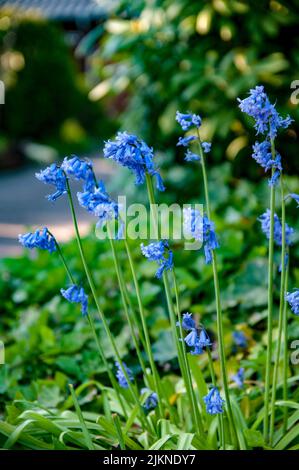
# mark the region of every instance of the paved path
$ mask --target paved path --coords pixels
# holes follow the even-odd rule
[[[0,173],[0,257],[17,255],[22,252],[22,248],[19,244],[17,239],[19,233],[45,225],[56,235],[58,240],[65,241],[69,239],[73,234],[72,224],[66,198],[62,197],[54,203],[49,203],[44,196],[51,192],[51,186],[46,185],[38,181],[33,174],[41,168],[36,165],[27,165],[26,167],[9,171],[4,171]],[[105,160],[97,158],[93,160],[95,168],[95,173],[105,181],[111,176],[114,166]],[[77,211],[80,229],[85,234],[93,220],[92,216],[78,206],[77,200],[74,201],[79,210]],[[73,183],[74,195],[80,188],[80,184]]]

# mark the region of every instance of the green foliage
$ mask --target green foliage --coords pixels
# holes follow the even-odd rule
[[[248,90],[258,84],[264,84],[273,101],[277,101],[279,109],[283,115],[289,113],[298,121],[299,107],[291,103],[291,82],[297,79],[298,61],[296,31],[298,20],[297,2],[263,2],[253,1],[247,2],[231,0],[191,2],[187,0],[140,1],[135,3],[123,0],[115,17],[108,19],[105,25],[105,32],[100,41],[96,65],[101,79],[105,81],[106,91],[120,97],[127,93],[127,105],[120,116],[123,128],[137,133],[157,149],[174,149],[179,130],[174,118],[176,110],[191,110],[205,117],[202,129],[202,137],[213,142],[212,158],[215,162],[232,161],[235,174],[256,177],[256,167],[247,162],[250,139],[247,133],[251,123],[236,107],[237,97],[244,97]],[[283,138],[280,150],[290,170],[299,169],[296,148],[292,145],[299,127],[295,122]]]
[[[178,372],[175,350],[170,333],[164,294],[160,281],[154,279],[150,264],[142,262],[138,241],[129,241],[137,264],[143,301],[152,340],[154,356],[163,379],[163,388],[175,417],[175,425],[163,420],[155,424],[159,432],[157,437],[141,431],[137,409],[124,394],[129,417],[127,421],[122,419],[119,401],[109,384],[86,320],[81,315],[79,306],[67,302],[60,296],[60,288],[66,285],[67,279],[58,257],[44,252],[37,252],[33,261],[31,254],[26,253],[18,259],[3,259],[0,263],[0,299],[1,311],[0,336],[5,345],[6,364],[0,367],[0,399],[2,418],[0,425],[0,445],[5,448],[62,449],[87,448],[86,433],[74,409],[67,385],[73,382],[86,426],[96,449],[109,449],[118,445],[120,431],[127,449],[214,449],[216,445],[217,419],[204,415],[209,428],[208,440],[204,442],[191,432],[190,416],[183,411],[187,404],[184,388]],[[223,297],[225,341],[229,377],[237,372],[240,365],[246,368],[246,390],[241,393],[229,382],[234,397],[233,404],[243,449],[265,447],[259,428],[263,415],[262,381],[265,361],[266,291],[265,263],[266,241],[261,234],[256,218],[263,210],[259,202],[267,188],[266,181],[257,186],[241,180],[236,183],[226,166],[215,169],[211,191],[214,207],[219,217],[217,225],[222,247],[219,251],[219,273]],[[128,328],[125,321],[109,244],[99,240],[91,233],[84,241],[86,257],[97,282],[99,300],[115,336],[119,350],[136,375],[138,383],[142,379]],[[202,252],[186,252],[178,242],[174,248],[182,310],[191,310],[204,325],[213,339],[215,332],[215,306],[210,268],[204,264]],[[296,447],[298,443],[298,411],[296,403],[298,396],[295,386],[298,368],[290,365],[290,401],[281,401],[280,382],[277,395],[279,410],[289,407],[288,433],[284,436],[277,428],[274,441],[278,449]],[[209,380],[207,357],[203,356],[189,356],[189,362],[200,397],[207,393],[205,379]],[[87,289],[75,241],[63,246],[64,253],[75,276]],[[120,240],[119,253],[132,304],[137,310],[137,303],[126,258]],[[231,333],[237,329],[244,331],[248,339],[248,349],[235,350]],[[96,327],[109,360],[114,356],[91,303],[90,310],[95,319]],[[295,316],[289,314],[290,341],[298,336],[298,323]],[[296,261],[299,255],[294,247],[291,263],[291,278],[296,277]],[[224,193],[224,187],[227,183],[231,189],[223,200],[218,198],[216,192]],[[288,178],[287,185],[297,191],[296,180]],[[120,430],[116,428],[112,413],[119,415]],[[295,212],[289,223],[299,230]],[[279,298],[275,298],[275,318],[277,318]],[[226,175],[222,182],[216,177],[218,173]],[[277,251],[276,270],[280,263]],[[215,361],[217,378],[220,371]],[[292,213],[292,206],[288,205],[288,214]],[[281,410],[277,415],[278,423],[281,418]],[[275,322],[274,339],[277,332]]]

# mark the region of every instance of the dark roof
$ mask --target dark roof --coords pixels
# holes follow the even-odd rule
[[[87,21],[95,20],[106,16],[113,8],[117,4],[117,0],[0,0],[0,7],[16,7],[27,12],[30,10],[38,12],[43,17],[55,20],[64,21],[76,21],[80,20]]]

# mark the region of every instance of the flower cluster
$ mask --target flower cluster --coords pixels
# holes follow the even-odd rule
[[[98,217],[97,227],[102,227],[108,220],[117,219],[119,218],[119,205],[110,197],[106,191],[104,183],[101,181],[98,186],[92,189],[77,193],[79,204],[89,212]],[[120,223],[120,230],[118,236],[120,237],[123,225]]]
[[[208,265],[212,262],[212,250],[217,249],[219,245],[215,231],[215,226],[213,222],[208,219],[207,215],[202,216],[198,210],[190,208],[184,208],[183,214],[184,218],[184,232],[192,236],[196,240],[200,241],[204,244],[205,260]]]
[[[295,315],[299,315],[299,289],[295,289],[294,291],[290,293],[288,292],[285,297],[291,308],[291,309]]]
[[[57,164],[53,163],[53,164],[38,173],[35,174],[36,178],[43,183],[48,184],[55,186],[56,190],[53,194],[48,195],[47,197],[49,201],[53,202],[61,196],[67,192],[67,186],[66,177],[64,172]]]
[[[253,157],[257,162],[259,164],[264,168],[266,172],[273,168],[275,170],[273,174],[269,180],[269,185],[274,186],[278,180],[280,176],[282,169],[281,162],[281,158],[280,154],[276,152],[275,160],[272,158],[271,145],[268,139],[260,143],[256,142],[253,146]]]
[[[82,315],[85,316],[88,314],[88,297],[84,290],[85,289],[74,284],[72,285],[66,289],[61,289],[61,293],[63,297],[67,300],[72,303],[81,303],[81,307]]]
[[[232,378],[238,388],[240,388],[240,389],[244,387],[244,374],[245,370],[244,368],[240,368],[236,374],[232,376]]]
[[[238,98],[240,110],[252,117],[255,121],[254,126],[258,134],[268,135],[272,139],[276,138],[277,133],[280,128],[284,129],[288,128],[292,121],[292,119],[288,116],[284,119],[280,116],[275,107],[275,105],[271,104],[263,86],[256,86],[255,88],[250,90],[248,97],[242,100]]]
[[[176,120],[179,124],[181,127],[183,131],[187,131],[190,127],[194,126],[198,128],[201,126],[201,119],[198,115],[190,113],[180,113],[178,110],[176,113]]]
[[[141,389],[141,395],[146,395],[146,398],[143,406],[145,410],[149,411],[155,408],[157,408],[156,407],[158,403],[158,397],[157,393],[153,392],[149,389],[145,387]]]
[[[203,329],[199,332],[195,322],[192,317],[192,313],[183,313],[182,326],[184,330],[188,332],[184,340],[188,347],[195,348],[191,352],[192,355],[199,355],[203,353],[203,349],[212,345],[209,337],[206,331]],[[179,321],[176,325],[179,326]]]
[[[173,269],[173,252],[169,249],[169,245],[167,241],[163,240],[157,242],[153,242],[146,246],[142,242],[141,247],[142,254],[150,261],[155,261],[160,265],[156,273],[156,278],[160,279],[165,271]]]
[[[176,113],[176,120],[180,125],[183,131],[188,131],[191,127],[195,127],[198,129],[201,125],[201,120],[200,116],[190,113],[180,113],[178,110]],[[177,145],[178,146],[188,147],[190,143],[198,138],[194,135],[188,135],[190,136],[180,137],[179,138]],[[185,161],[189,162],[194,161],[200,161],[200,156],[187,149],[185,156]],[[209,153],[211,149],[211,143],[207,142],[202,142],[201,145],[204,153]]]
[[[18,238],[20,243],[25,247],[31,249],[38,248],[49,251],[50,253],[55,252],[57,248],[55,239],[51,233],[50,233],[46,227],[42,229],[38,229],[33,233],[27,233],[22,235],[20,234]]]
[[[209,392],[203,399],[206,405],[206,410],[208,414],[213,415],[219,414],[223,413],[223,409],[224,401],[221,397],[219,392],[217,388],[213,387]]]
[[[271,104],[268,97],[264,91],[264,86],[258,86],[255,88],[250,90],[249,96],[243,100],[238,99],[240,109],[247,114],[254,118],[255,122],[254,126],[258,134],[266,135],[265,139],[262,143],[256,142],[253,147],[253,158],[267,171],[273,168],[274,172],[269,180],[269,186],[274,186],[278,180],[282,169],[280,156],[276,151],[275,158],[272,154],[271,149],[271,141],[276,137],[277,133],[280,128],[287,129],[293,120],[288,116],[284,119],[280,116],[275,107],[275,105]]]
[[[123,368],[126,372],[126,374],[130,382],[133,382],[134,378],[132,371],[127,366],[123,361],[122,364],[122,368],[121,365],[120,366],[119,362],[115,362],[115,366],[117,367],[116,377],[121,387],[126,389],[129,388],[129,384],[125,375],[123,371]]]
[[[268,208],[265,213],[261,215],[258,219],[261,223],[261,227],[263,232],[269,240],[270,236],[270,225],[271,213]],[[277,245],[280,246],[282,245],[282,225],[280,220],[277,214],[274,214],[274,240]],[[285,237],[286,245],[291,245],[292,241],[292,236],[295,230],[285,223]]]
[[[157,168],[155,167],[153,149],[148,146],[145,142],[134,135],[126,132],[118,132],[115,141],[106,141],[104,148],[104,157],[107,158],[112,159],[121,165],[131,170],[135,175],[135,183],[139,185],[145,182],[146,173],[156,178],[156,185],[158,190],[163,191],[165,190],[162,179]]]
[[[81,159],[76,156],[72,156],[72,158],[65,157],[61,166],[61,168],[67,176],[67,177],[72,178],[78,181],[83,181],[83,191],[90,191],[94,190],[96,182],[95,179],[92,164],[90,161]]]

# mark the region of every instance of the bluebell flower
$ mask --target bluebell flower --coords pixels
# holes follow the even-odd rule
[[[186,153],[185,154],[185,158],[184,160],[188,162],[196,161],[200,161],[200,156],[195,153],[192,152],[188,149]]]
[[[156,273],[156,277],[160,280],[165,270],[172,270],[173,266],[173,252],[169,249],[169,245],[167,241],[159,241],[157,242],[153,242],[146,246],[142,242],[141,247],[142,254],[150,261],[155,261],[160,265]]]
[[[196,328],[192,329],[191,330],[188,334],[184,339],[185,343],[190,347],[195,347],[198,342],[198,334]]]
[[[196,140],[196,136],[192,135],[191,136],[181,137],[180,136],[177,145],[177,146],[181,146],[188,147],[188,146],[192,141]]]
[[[84,290],[85,289],[74,284],[72,285],[66,289],[61,289],[61,293],[63,297],[67,300],[72,303],[81,303],[81,311],[83,316],[86,316],[88,313],[88,297]]]
[[[194,239],[203,242],[204,246],[205,260],[207,265],[212,262],[212,251],[220,246],[219,245],[215,231],[215,226],[213,222],[209,220],[206,215],[202,216],[198,210],[193,209],[189,207],[190,208],[184,208],[183,214],[184,216],[184,231],[194,237]]]
[[[57,250],[56,243],[55,239],[52,234],[50,234],[48,230],[45,226],[43,229],[38,229],[33,233],[20,234],[18,238],[20,243],[25,247],[30,249],[37,248],[49,251],[51,253]]]
[[[180,113],[178,110],[176,113],[176,120],[182,128],[182,130],[186,131],[192,126],[194,126],[198,128],[201,126],[201,119],[198,115],[190,113]]]
[[[268,139],[260,143],[256,141],[253,147],[253,157],[257,162],[260,165],[264,168],[266,172],[273,168],[275,171],[273,175],[269,180],[269,185],[274,186],[277,182],[277,181],[280,176],[282,170],[281,161],[281,156],[277,152],[275,158],[273,161],[271,150],[271,145]]]
[[[232,334],[233,340],[236,346],[242,348],[246,348],[247,346],[247,338],[245,334],[241,331],[234,331]]]
[[[258,219],[261,223],[261,227],[263,232],[269,240],[270,236],[270,226],[271,212],[268,208],[265,213],[261,215]],[[277,214],[274,214],[274,240],[277,245],[280,246],[282,245],[282,227],[281,222]],[[291,245],[292,241],[291,239],[294,232],[294,229],[287,224],[285,224],[285,233],[286,245]]]
[[[192,317],[192,313],[189,313],[187,312],[182,315],[182,327],[185,331],[189,331],[192,329],[196,328],[196,326],[195,322]],[[179,322],[177,322],[177,326],[179,326]]]
[[[207,142],[206,143],[205,141],[201,143],[204,153],[209,153],[211,150],[211,143]]]
[[[213,415],[223,413],[223,409],[224,401],[221,397],[219,392],[217,388],[213,387],[209,392],[203,399],[206,405],[206,410],[208,414]]]
[[[98,186],[98,187],[91,191],[79,192],[77,194],[78,200],[80,205],[99,219],[97,223],[97,227],[102,227],[108,220],[119,219],[119,206],[109,195],[106,191],[105,187],[103,182],[101,181]],[[123,226],[122,222],[120,220],[120,230],[122,230]]]
[[[72,158],[65,157],[61,166],[61,168],[69,178],[73,178],[78,181],[83,181],[84,185],[83,186],[83,191],[93,191],[95,188],[95,179],[93,171],[93,167],[92,162],[78,158],[77,156],[72,156]]]
[[[115,141],[106,141],[104,148],[104,157],[107,158],[112,159],[121,165],[128,168],[135,174],[135,183],[139,185],[144,183],[146,173],[156,178],[156,186],[158,190],[163,191],[165,188],[161,177],[157,168],[155,167],[153,149],[149,147],[146,143],[133,134],[129,134],[126,132],[119,132],[116,137]]]
[[[183,313],[182,326],[184,330],[189,332],[184,339],[184,340],[188,347],[195,348],[191,352],[192,355],[202,354],[205,347],[210,347],[212,344],[206,330],[202,328],[200,332],[196,325],[196,324],[192,317],[192,313]],[[175,323],[178,327],[180,326],[179,322]]]
[[[236,374],[232,376],[233,381],[234,381],[238,388],[243,388],[244,386],[244,373],[245,369],[244,368],[240,368]]]
[[[157,393],[151,391],[150,389],[146,388],[142,388],[141,391],[141,395],[147,394],[150,393],[147,397],[143,406],[148,411],[153,409],[157,407],[158,401],[158,397]]]
[[[286,294],[285,298],[289,304],[291,308],[291,309],[295,315],[299,315],[299,290],[297,287],[293,292],[289,293],[290,292],[286,293]]]
[[[299,207],[299,195],[295,193],[291,193],[290,196],[291,198],[295,200],[298,205],[297,207]]]
[[[117,367],[116,377],[118,381],[120,386],[123,388],[129,388],[129,384],[123,370],[124,369],[130,382],[133,382],[134,378],[132,371],[127,366],[123,361],[122,364],[123,368],[122,368],[119,362],[115,362],[115,366]]]
[[[62,195],[67,192],[66,177],[62,169],[54,163],[38,173],[34,174],[39,181],[55,186],[56,190],[53,194],[47,196],[49,201],[54,201]]]
[[[286,129],[291,124],[292,120],[288,115],[284,120],[275,109],[275,105],[271,104],[268,97],[264,91],[264,86],[256,86],[255,88],[250,90],[248,97],[242,100],[238,98],[240,110],[254,118],[255,122],[254,126],[258,134],[266,134],[272,139],[276,138],[277,132],[280,128]]]

